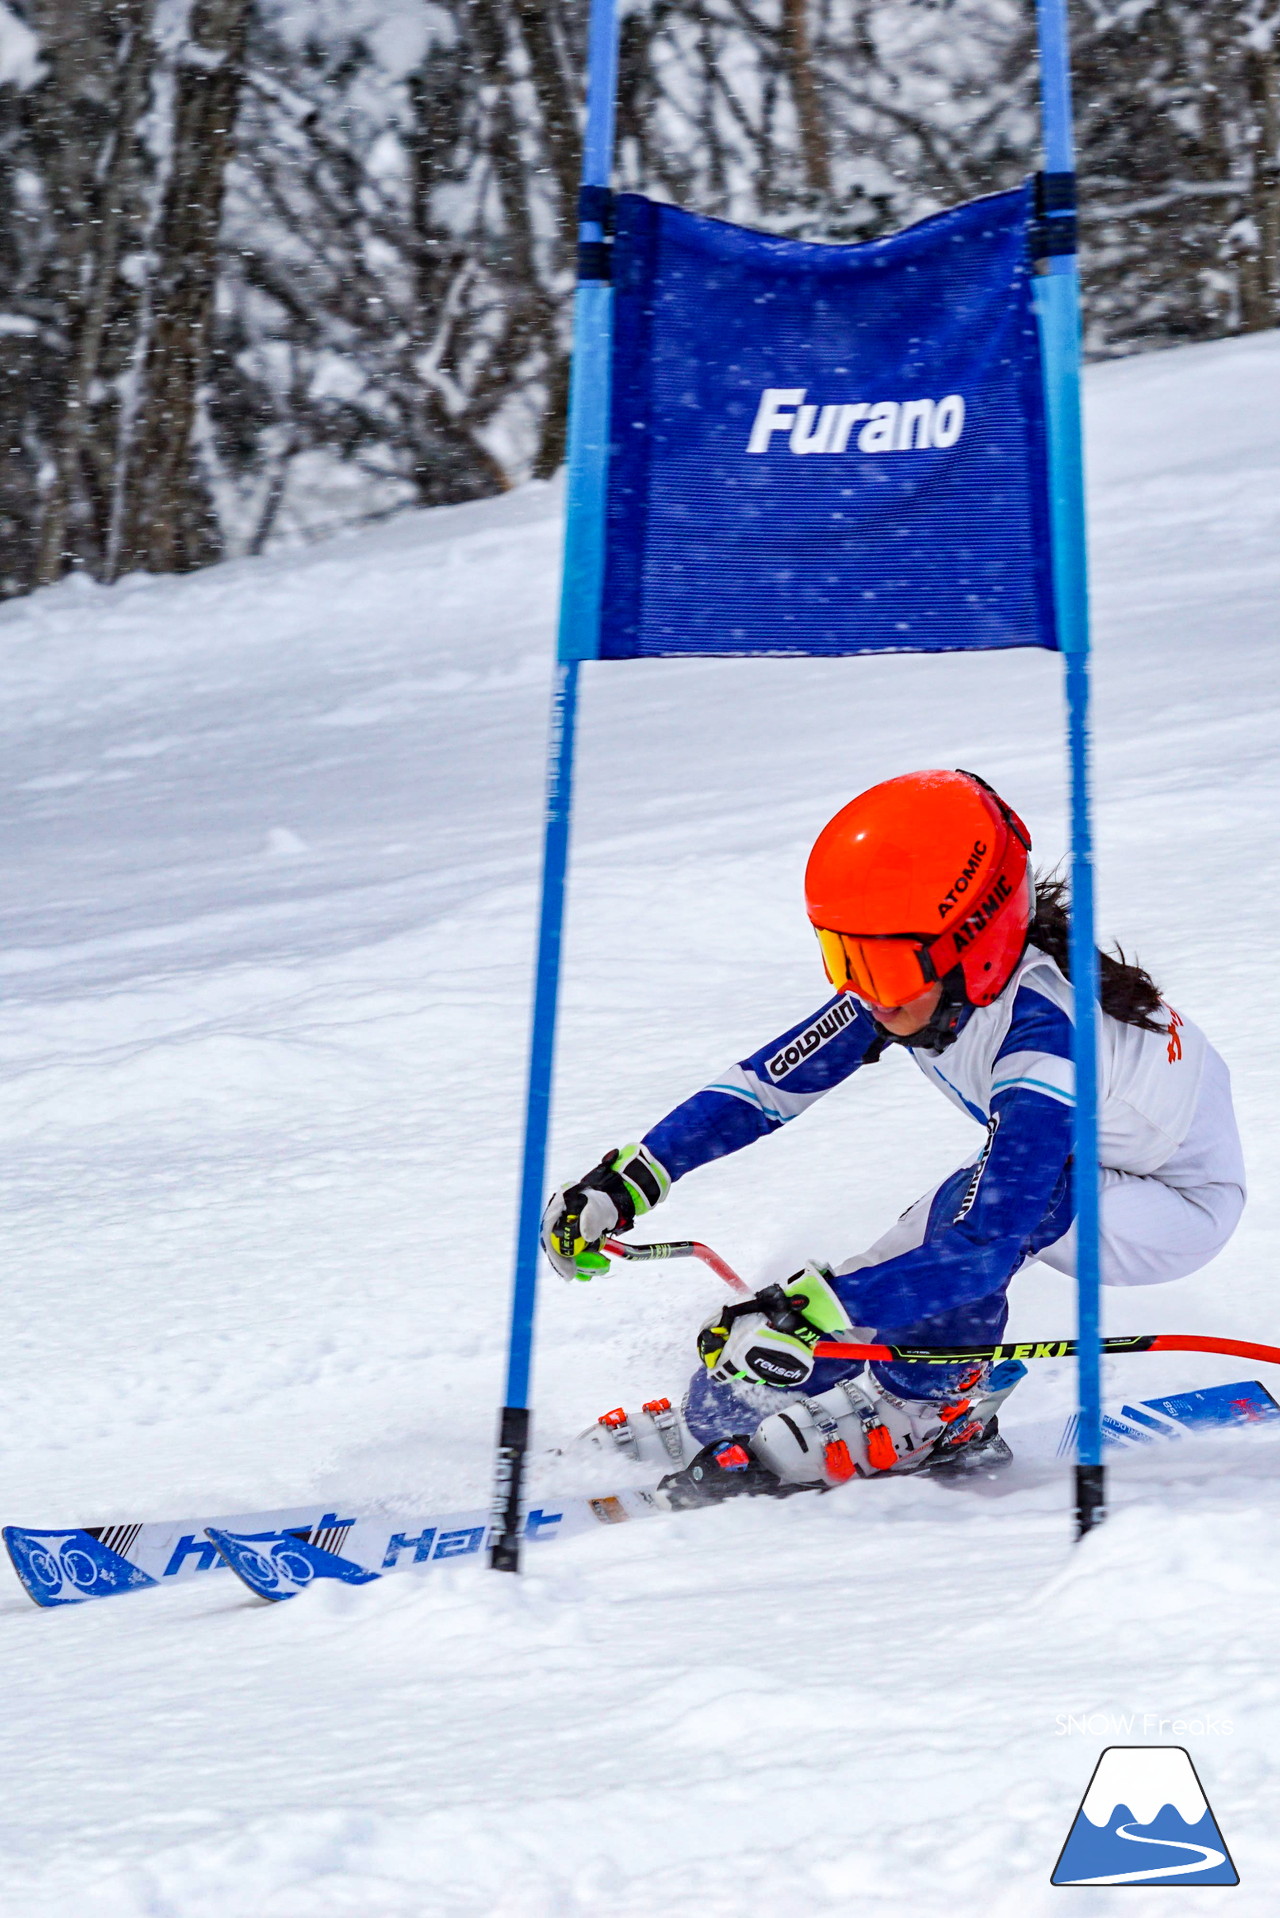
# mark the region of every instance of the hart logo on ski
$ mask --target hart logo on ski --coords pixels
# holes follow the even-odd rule
[[[1181,1747],[1109,1747],[1102,1752],[1051,1878],[1052,1885],[1237,1885],[1240,1879],[1188,1753]]]

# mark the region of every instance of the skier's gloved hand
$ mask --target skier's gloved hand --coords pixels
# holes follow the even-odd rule
[[[588,1280],[608,1266],[609,1260],[600,1252],[600,1240],[613,1233],[629,1231],[637,1220],[669,1194],[671,1179],[661,1164],[644,1146],[636,1144],[610,1151],[580,1180],[553,1193],[544,1211],[541,1228],[542,1246],[551,1264],[564,1279]]]
[[[765,1288],[751,1298],[728,1306],[706,1321],[698,1334],[698,1353],[714,1379],[725,1384],[751,1382],[792,1390],[802,1387],[814,1368],[813,1347],[822,1339],[837,1335],[867,1343],[873,1336],[868,1328],[850,1328],[846,1311],[834,1289],[830,1270],[810,1262],[782,1285]]]

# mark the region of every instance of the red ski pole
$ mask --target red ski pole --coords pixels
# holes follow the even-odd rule
[[[823,1338],[813,1348],[815,1358],[888,1361],[942,1365],[976,1361],[1059,1359],[1077,1356],[1076,1339],[999,1343],[981,1346],[921,1348]],[[1187,1351],[1240,1357],[1261,1363],[1280,1364],[1280,1347],[1206,1335],[1140,1334],[1118,1336],[1100,1341],[1103,1354],[1112,1355],[1152,1351]],[[695,1257],[705,1263],[735,1291],[749,1297],[751,1288],[723,1259],[702,1242],[690,1241],[631,1245],[613,1237],[602,1240],[603,1251],[612,1256],[633,1261]]]
[[[815,1357],[941,1364],[975,1361],[1029,1360],[1074,1357],[1077,1352],[1077,1340],[1067,1339],[946,1348],[913,1348],[879,1343],[867,1344],[821,1339],[813,1348]],[[1106,1356],[1149,1351],[1185,1351],[1230,1355],[1264,1363],[1280,1364],[1280,1348],[1251,1342],[1197,1335],[1145,1334],[1102,1339],[1100,1348]]]
[[[602,1241],[603,1250],[611,1256],[634,1261],[648,1261],[658,1259],[695,1257],[705,1263],[732,1289],[745,1296],[749,1296],[751,1288],[723,1259],[705,1244],[695,1241],[677,1241],[661,1244],[629,1245],[617,1239],[607,1238]]]

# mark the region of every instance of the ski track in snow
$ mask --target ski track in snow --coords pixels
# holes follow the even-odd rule
[[[421,1510],[484,1501],[501,1376],[527,1018],[558,536],[556,491],[534,486],[499,501],[416,515],[297,554],[103,590],[74,581],[0,609],[1,1175],[0,1520],[50,1525],[324,1500]],[[464,1566],[261,1609],[225,1574],[205,1584],[44,1615],[0,1579],[0,1913],[5,1918],[600,1918],[820,1918],[824,1913],[1020,1918],[1057,1909],[1048,1878],[1101,1745],[1134,1738],[1061,1736],[1058,1714],[1111,1712],[1230,1721],[1189,1744],[1241,1876],[1234,1918],[1271,1911],[1279,1874],[1280,1451],[1258,1431],[1113,1466],[1115,1516],[1079,1551],[1070,1547],[1066,1473],[1024,1470],[992,1495],[907,1483],[659,1520],[564,1543],[515,1582]],[[1033,651],[963,658],[651,663],[587,669],[552,1173],[569,1176],[824,997],[800,892],[807,844],[835,807],[873,780],[926,763],[973,767],[1008,793],[1051,861],[1065,842],[1060,661]],[[1102,927],[1149,963],[1175,1006],[1203,1023],[1232,1065],[1254,1190],[1241,1232],[1212,1269],[1175,1287],[1107,1295],[1107,1326],[1279,1339],[1275,1095],[1265,1041],[1280,1009],[1272,964],[1280,797],[1275,629],[1280,585],[1280,336],[1268,335],[1098,367],[1089,374],[1097,650],[1095,753]],[[974,1146],[974,1131],[895,1056],[771,1142],[684,1182],[662,1214],[662,1237],[700,1236],[757,1281],[858,1248]],[[680,1389],[715,1280],[680,1266],[626,1269],[588,1288],[546,1283],[536,1358],[537,1490],[607,1488],[551,1451],[607,1406]],[[1167,1355],[1113,1362],[1111,1387],[1132,1397],[1243,1375],[1238,1362]],[[1071,1287],[1039,1266],[1015,1281],[1010,1335],[1070,1335]],[[1072,1368],[1041,1364],[1010,1406],[1009,1429],[1070,1407]],[[1217,1891],[1181,1888],[1179,1911],[1218,1911]],[[1164,1911],[1159,1892],[1130,1888],[1125,1915]],[[1118,1911],[1108,1891],[1083,1891],[1073,1911]]]

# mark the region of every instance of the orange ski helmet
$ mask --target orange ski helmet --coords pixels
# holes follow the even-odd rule
[[[1029,864],[1030,836],[1021,820],[983,780],[965,771],[932,770],[907,774],[880,783],[847,804],[820,833],[808,861],[805,884],[807,910],[818,936],[828,977],[836,987],[887,1008],[906,1004],[959,966],[967,1000],[976,1007],[991,1004],[1009,980],[1024,951],[1034,907],[1034,886]]]

